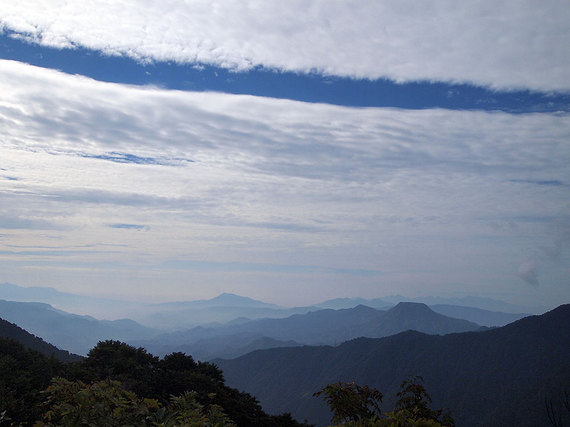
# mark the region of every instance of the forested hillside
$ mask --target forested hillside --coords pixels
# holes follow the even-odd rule
[[[22,344],[25,348],[36,351],[48,357],[53,357],[58,360],[65,362],[77,361],[81,359],[81,357],[59,349],[53,345],[46,342],[42,339],[33,335],[16,325],[0,318],[0,338],[10,339]]]
[[[215,361],[223,370],[229,385],[253,394],[269,412],[290,411],[295,417],[324,425],[331,418],[325,403],[312,398],[312,393],[328,384],[340,381],[352,381],[377,388],[384,393],[383,407],[392,408],[402,378],[422,374],[436,407],[449,407],[459,426],[518,425],[547,425],[546,400],[562,405],[559,401],[570,382],[570,305],[564,305],[541,316],[531,316],[501,328],[486,331],[434,336],[411,331],[380,339],[357,339],[338,346],[302,347],[257,351],[233,360]]]
[[[3,421],[9,420],[16,425],[20,423],[29,424],[42,420],[49,425],[138,425],[158,426],[191,425],[292,426],[300,425],[288,415],[272,416],[265,413],[255,398],[248,394],[226,386],[222,372],[215,365],[195,361],[192,357],[179,353],[172,354],[160,359],[148,353],[143,348],[135,348],[117,341],[104,341],[95,346],[84,359],[75,363],[65,364],[34,351],[28,350],[22,345],[12,340],[0,339],[0,364],[2,371],[0,378],[0,413]]]

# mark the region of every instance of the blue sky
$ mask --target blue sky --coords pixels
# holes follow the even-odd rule
[[[489,296],[528,306],[549,308],[570,298],[570,111],[570,6],[564,1],[449,2],[444,0],[388,2],[339,1],[223,2],[68,2],[28,0],[0,7],[0,280],[27,286],[50,286],[70,292],[147,300],[200,299],[231,292],[285,305],[307,304],[344,296],[379,297],[386,295]]]
[[[238,71],[208,64],[180,63],[169,61],[148,60],[144,61],[123,55],[112,55],[79,46],[60,48],[45,46],[15,37],[17,33],[7,30],[0,37],[2,49],[2,59],[16,60],[41,67],[58,69],[66,73],[83,75],[97,80],[116,83],[142,85],[154,85],[162,88],[191,91],[213,91],[236,94],[243,94],[358,107],[391,107],[411,109],[437,108],[502,111],[516,113],[569,111],[570,105],[570,93],[518,88],[500,89],[461,83],[430,81],[397,82],[384,78],[373,79],[326,75],[316,72],[303,73],[266,68],[259,66],[247,71]]]

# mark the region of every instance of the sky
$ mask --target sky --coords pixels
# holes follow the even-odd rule
[[[283,305],[305,305],[339,297],[424,296],[484,296],[532,307],[551,308],[570,301],[570,11],[567,0],[523,1],[384,1],[340,0],[232,1],[24,0],[0,3],[0,281],[26,286],[49,286],[65,292],[146,301],[195,300],[229,292]]]

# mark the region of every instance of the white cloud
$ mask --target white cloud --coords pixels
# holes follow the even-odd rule
[[[547,0],[539,2],[529,0],[481,1],[428,0],[372,1],[348,0],[228,1],[113,1],[93,0],[89,1],[21,0],[1,3],[0,8],[0,26],[27,34],[44,45],[63,47],[78,45],[114,54],[126,54],[137,58],[205,63],[244,70],[259,65],[278,69],[304,72],[315,70],[333,75],[393,79],[398,81],[425,80],[467,82],[499,88],[522,88],[569,91],[570,87],[570,55],[567,48],[570,43],[570,4],[565,0]]]
[[[311,295],[326,292],[328,283],[334,283],[335,297],[349,292],[343,281],[362,294],[378,294],[379,283],[398,283],[398,292],[421,292],[418,278],[445,286],[460,283],[473,289],[495,291],[497,282],[520,292],[517,265],[525,248],[546,246],[552,239],[545,232],[568,209],[570,174],[566,159],[570,158],[570,114],[510,114],[494,112],[352,108],[237,95],[172,91],[110,84],[8,61],[0,61],[0,160],[0,233],[5,233],[0,244],[32,248],[24,253],[0,252],[0,262],[11,262],[2,279],[30,283],[44,268],[57,283],[91,287],[106,282],[110,293],[122,282],[150,291],[160,277],[165,293],[208,296],[206,289],[245,293],[252,289],[284,300],[303,297],[302,287],[312,287]],[[268,271],[193,271],[198,263],[268,264]],[[34,247],[55,245],[63,251],[77,251],[62,264],[62,257],[49,253],[32,253]],[[383,276],[331,275],[331,269],[382,271]],[[288,274],[273,266],[315,266],[306,273]],[[294,276],[300,294],[278,284]],[[170,261],[189,265],[188,270],[170,268]],[[77,271],[93,273],[77,285]],[[565,252],[552,268],[560,268],[568,258]],[[115,229],[108,224],[137,225]],[[90,246],[91,252],[72,248]],[[208,288],[208,279],[218,287]],[[543,288],[550,282],[540,279]]]

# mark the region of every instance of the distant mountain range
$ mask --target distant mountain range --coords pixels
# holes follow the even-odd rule
[[[16,285],[9,283],[0,283],[0,299],[19,302],[40,302],[52,305],[56,308],[62,310],[69,312],[93,316],[100,319],[117,319],[121,318],[132,317],[138,313],[144,311],[144,304],[133,302],[88,296],[62,292],[50,287],[25,287]]]
[[[428,306],[435,312],[451,317],[464,319],[487,327],[503,326],[528,316],[530,314],[522,313],[508,313],[492,311],[474,307],[444,304],[436,304]]]
[[[454,297],[446,297],[428,296],[412,298],[404,297],[400,295],[382,297],[382,300],[390,304],[394,304],[403,301],[416,302],[420,302],[430,306],[437,305],[453,305],[465,307],[474,307],[490,311],[495,311],[510,313],[532,313],[537,314],[542,313],[546,310],[538,308],[523,307],[500,300],[489,298],[476,296]]]
[[[63,349],[83,355],[100,340],[115,339],[146,347],[151,352],[162,355],[176,351],[185,352],[200,360],[236,357],[257,349],[305,345],[336,344],[358,337],[381,337],[412,329],[434,334],[472,330],[477,327],[472,323],[485,326],[502,326],[526,315],[494,312],[477,308],[435,304],[429,312],[432,318],[414,322],[410,319],[389,320],[397,313],[384,299],[347,298],[328,300],[316,306],[286,308],[245,297],[226,293],[212,299],[154,304],[127,303],[123,310],[132,310],[134,319],[98,320],[90,316],[71,314],[58,308],[63,306],[72,306],[78,301],[85,310],[101,311],[100,306],[111,308],[121,306],[121,302],[63,293],[51,288],[26,288],[4,283],[0,285],[0,295],[30,301],[41,299],[55,303],[57,307],[39,302],[0,301],[0,316]],[[457,321],[449,328],[449,319],[442,323],[448,326],[437,329],[434,322],[434,312],[463,321]],[[369,303],[379,310],[363,305],[354,305],[361,302]],[[158,329],[179,331],[159,334]]]
[[[110,339],[125,341],[135,339],[149,338],[157,334],[155,330],[141,325],[129,319],[111,321],[103,320],[97,320],[89,316],[82,316],[68,313],[54,308],[50,305],[42,303],[18,302],[0,300],[0,317],[53,344],[59,348],[84,356],[98,341]]]
[[[0,338],[9,339],[13,340],[21,344],[27,349],[36,351],[48,357],[53,357],[58,360],[65,362],[70,362],[80,360],[80,356],[72,354],[67,351],[61,350],[51,344],[46,342],[42,339],[33,335],[16,325],[0,318]]]
[[[358,298],[334,298],[315,305],[316,307],[321,308],[342,309],[355,307],[359,305],[364,305],[375,308],[388,308],[394,305],[393,303],[385,301],[384,299],[376,298],[372,299]],[[395,302],[408,301],[404,297],[402,300]]]
[[[12,322],[62,349],[84,356],[100,340],[113,339],[144,347],[150,352],[159,356],[178,351],[187,353],[199,360],[208,360],[221,357],[236,357],[251,351],[265,348],[328,344],[337,345],[347,340],[359,337],[381,337],[412,329],[431,334],[441,334],[479,329],[479,325],[462,319],[456,319],[436,313],[422,303],[400,303],[386,312],[361,305],[354,308],[337,310],[325,309],[291,316],[281,319],[259,319],[251,320],[239,318],[224,325],[206,325],[171,333],[162,333],[129,319],[109,321],[67,313],[44,303],[18,302],[0,300],[0,317]],[[209,304],[220,303],[229,296],[225,296]],[[241,303],[248,303],[242,298]]]
[[[305,307],[287,308],[232,294],[223,294],[210,300],[203,300],[146,305],[146,313],[135,318],[143,324],[165,329],[185,329],[194,326],[211,323],[223,324],[239,318],[253,319],[264,318],[282,318],[301,313],[306,313],[312,310],[318,310],[318,307]]]
[[[166,334],[128,319],[98,320],[93,317],[71,314],[41,302],[20,302],[0,300],[0,337],[10,337],[31,348],[62,360],[77,357],[61,349],[84,355],[100,340],[114,339],[145,347],[150,353],[162,355],[181,350],[199,360],[217,360],[229,385],[256,395],[266,410],[275,413],[290,412],[298,419],[325,425],[331,418],[325,403],[311,396],[329,382],[351,381],[376,387],[385,394],[383,407],[392,409],[400,382],[411,375],[422,375],[433,400],[433,407],[450,407],[459,425],[546,425],[545,398],[562,408],[560,401],[570,381],[570,305],[566,305],[540,316],[530,316],[519,320],[524,314],[493,311],[449,304],[435,304],[430,307],[423,303],[405,302],[385,306],[385,299],[365,300],[378,308],[360,304],[361,299],[334,299],[315,306],[288,309],[232,294],[224,294],[208,300],[143,305],[150,310],[150,316],[164,316],[164,325],[179,317],[182,325],[184,316],[194,315],[199,322],[208,313],[209,319],[232,319],[223,324],[216,321]],[[57,299],[61,296],[56,290],[38,294]],[[249,318],[269,312],[277,318]],[[493,326],[508,325],[491,329],[479,325]],[[85,297],[84,302],[98,301]],[[73,298],[70,293],[62,298]]]
[[[459,426],[523,426],[548,425],[544,399],[551,401],[566,423],[570,423],[569,414],[561,403],[570,381],[570,305],[565,305],[540,316],[530,316],[503,327],[479,332],[458,333],[439,336],[410,331],[379,339],[361,338],[347,342],[337,347],[325,346],[310,346],[259,350],[232,360],[216,360],[229,385],[255,395],[268,412],[279,413],[286,411],[291,412],[295,418],[324,425],[330,421],[330,414],[324,402],[311,396],[326,384],[338,381],[353,381],[378,388],[384,393],[383,408],[392,408],[401,381],[413,375],[423,375],[426,387],[433,399],[433,408],[449,407]],[[397,310],[404,312],[411,306],[401,304]],[[420,314],[426,311],[426,307],[413,307]]]
[[[130,318],[146,326],[168,330],[181,330],[207,324],[225,324],[241,317],[243,321],[264,318],[285,318],[295,314],[303,314],[328,308],[337,310],[351,308],[361,305],[386,310],[399,302],[408,301],[431,304],[433,310],[441,314],[471,321],[484,326],[501,326],[526,316],[527,310],[501,301],[476,297],[453,299],[430,297],[411,299],[400,296],[370,299],[358,298],[339,298],[329,300],[310,306],[287,308],[245,297],[226,293],[212,299],[154,304],[148,304],[99,298],[60,292],[52,288],[38,287],[23,287],[3,282],[0,286],[0,299],[23,302],[41,302],[49,304],[58,309],[73,313],[88,314],[99,319],[113,319]],[[453,309],[450,304],[460,308]]]
[[[209,359],[226,355],[236,356],[255,349],[256,342],[264,348],[279,346],[337,344],[359,337],[382,337],[392,335],[410,329],[432,334],[442,334],[477,330],[481,326],[465,320],[452,318],[436,313],[424,304],[414,303],[400,303],[389,310],[383,311],[361,305],[354,308],[337,310],[325,309],[307,313],[294,315],[283,319],[259,319],[235,323],[217,327],[197,327],[189,330],[160,335],[151,340],[131,341],[133,345],[145,347],[151,353],[161,355],[177,351],[185,352],[199,359]]]

